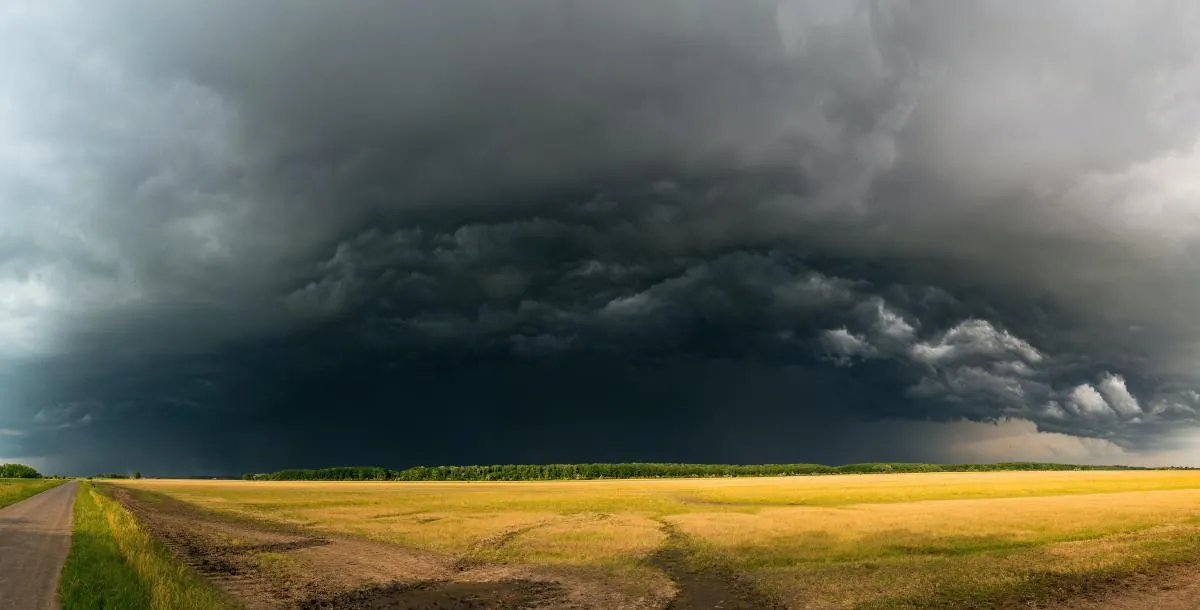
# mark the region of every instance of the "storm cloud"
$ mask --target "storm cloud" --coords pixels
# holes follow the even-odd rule
[[[0,454],[71,472],[135,468],[154,474],[227,473],[289,466],[547,461],[790,461],[1051,459],[1139,463],[1188,463],[1200,405],[1200,266],[1194,262],[1200,233],[1200,9],[1190,2],[1058,0],[1038,4],[691,0],[410,2],[5,3],[0,12]]]

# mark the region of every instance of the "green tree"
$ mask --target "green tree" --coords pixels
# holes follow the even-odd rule
[[[21,464],[13,464],[0,464],[0,478],[12,478],[35,479],[43,477],[37,470],[29,466]]]

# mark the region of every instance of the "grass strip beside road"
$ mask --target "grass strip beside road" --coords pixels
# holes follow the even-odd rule
[[[172,610],[209,610],[235,608],[235,604],[212,585],[183,565],[126,510],[94,484],[81,481],[74,509],[74,532],[71,548],[62,573],[60,590],[63,610],[89,610],[101,608]]]
[[[65,482],[60,479],[0,479],[0,508],[10,505],[28,498]]]

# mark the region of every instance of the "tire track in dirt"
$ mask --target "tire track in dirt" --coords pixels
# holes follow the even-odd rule
[[[552,524],[554,520],[547,520],[505,530],[493,535],[478,539],[471,543],[466,553],[455,560],[452,568],[457,572],[462,572],[486,565],[488,561],[479,556],[488,551],[498,551],[516,538],[524,534]]]
[[[470,552],[476,552],[490,550],[499,550],[518,537],[530,532],[553,525],[578,521],[586,522],[591,521],[602,521],[612,517],[609,513],[582,513],[577,515],[548,519],[507,529],[497,533],[476,540],[470,546]]]
[[[612,517],[607,513],[583,513],[578,515],[548,519],[503,530],[497,533],[476,540],[470,544],[467,553],[457,559],[453,564],[456,571],[468,570],[489,563],[486,559],[479,556],[489,551],[497,551],[502,549],[517,538],[525,534],[550,526],[565,523],[569,523],[575,520],[602,521]]]
[[[491,550],[499,550],[519,536],[550,525],[556,522],[556,520],[546,520],[526,525],[507,529],[495,534],[475,540],[469,547],[469,552],[473,553]]]
[[[783,610],[787,606],[758,589],[751,580],[729,569],[718,566],[696,567],[691,542],[674,524],[660,519],[662,532],[666,535],[666,544],[650,557],[650,563],[668,575],[678,588],[676,595],[666,606],[666,610],[706,610],[710,609],[733,610]]]

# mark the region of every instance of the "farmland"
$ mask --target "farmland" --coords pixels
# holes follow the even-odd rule
[[[367,570],[359,584],[392,580],[443,582],[447,580],[553,582],[579,606],[652,607],[716,583],[745,597],[744,606],[825,607],[911,607],[989,603],[1012,605],[1060,600],[1081,593],[1103,595],[1132,573],[1152,574],[1200,554],[1200,473],[1185,471],[1086,471],[898,474],[775,478],[501,482],[420,482],[122,481],[144,516],[194,509],[193,519],[224,520],[232,528],[275,528],[275,536],[341,537],[376,546],[355,556],[407,553]],[[304,545],[282,542],[253,556],[253,563],[278,582],[296,578],[306,562],[322,562],[317,545],[293,553],[279,550]]]

